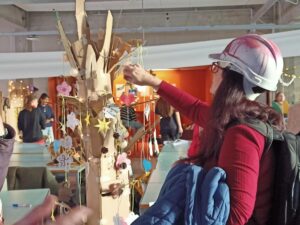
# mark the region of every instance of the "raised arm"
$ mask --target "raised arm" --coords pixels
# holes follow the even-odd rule
[[[134,65],[126,65],[123,70],[124,78],[128,81],[135,84],[139,85],[150,86],[157,90],[157,93],[175,108],[182,114],[189,118],[194,122],[202,127],[204,127],[206,123],[207,119],[209,115],[209,105],[203,102],[191,95],[171,85],[166,82],[161,80],[158,78],[153,76],[139,65]]]

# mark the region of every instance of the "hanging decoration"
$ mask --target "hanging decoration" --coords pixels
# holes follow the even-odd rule
[[[61,146],[66,149],[70,149],[72,148],[73,140],[72,142],[72,137],[68,135],[66,136],[62,139],[60,139]]]
[[[144,110],[144,114],[146,121],[149,121],[150,111],[150,103],[147,103]]]
[[[58,95],[67,96],[69,96],[72,89],[72,87],[65,81],[64,80],[61,84],[57,85],[56,90],[57,88]]]
[[[127,167],[131,165],[131,160],[127,158],[127,155],[124,151],[121,155],[120,153],[117,157],[116,164],[117,169],[118,168],[124,169],[129,168]]]
[[[118,106],[114,104],[111,104],[107,105],[107,106],[103,108],[103,111],[105,118],[109,119],[113,119],[117,117],[117,116],[120,112],[120,110]]]
[[[110,121],[106,121],[105,117],[104,119],[100,120],[99,118],[98,120],[98,124],[95,125],[96,129],[97,127],[98,129],[99,134],[101,132],[105,134],[107,132],[109,128]]]
[[[145,159],[144,158],[142,162],[143,168],[147,174],[148,171],[149,173],[152,168],[152,164],[149,160]]]
[[[66,126],[63,122],[59,122],[60,130],[62,131],[63,135],[66,135],[67,131],[66,133]]]
[[[85,118],[86,119],[84,119],[86,123],[86,126],[89,126],[90,124],[90,115],[88,111]]]
[[[153,136],[154,150],[154,151],[157,156],[159,153],[159,148],[157,140],[156,129],[155,127],[154,129]]]
[[[75,113],[73,112],[71,112],[71,113],[67,115],[67,127],[69,127],[74,133],[75,128],[80,124],[80,122],[76,117]]]
[[[53,143],[53,149],[55,152],[55,153],[59,152],[61,144],[60,140],[56,140],[56,138]]]
[[[72,165],[73,159],[71,156],[64,152],[65,153],[60,154],[56,159],[57,160],[59,164],[57,165],[60,167],[68,167],[66,168],[70,167],[71,163]]]

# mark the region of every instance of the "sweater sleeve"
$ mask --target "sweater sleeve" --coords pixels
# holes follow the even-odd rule
[[[263,152],[265,141],[264,136],[246,125],[238,125],[231,128],[229,128],[225,135],[223,144],[220,151],[218,166],[224,169],[227,175],[227,181],[230,191],[230,215],[227,224],[230,225],[244,225],[250,218],[253,212],[255,203],[257,190],[259,171],[259,165],[261,156]]]
[[[205,127],[205,124],[207,120],[209,113],[209,108],[208,104],[201,101],[197,98],[171,85],[164,81],[162,81],[157,92],[157,93],[175,108],[183,115],[187,117],[191,120],[197,124],[202,127]]]

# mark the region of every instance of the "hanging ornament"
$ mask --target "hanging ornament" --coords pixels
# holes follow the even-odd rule
[[[103,111],[105,118],[109,119],[113,119],[117,117],[117,116],[120,111],[119,107],[114,104],[111,104],[103,108]]]
[[[58,95],[67,96],[69,96],[72,89],[70,85],[67,85],[69,84],[65,81],[64,80],[61,84],[57,85],[56,89],[58,93]]]
[[[127,168],[127,165],[128,167],[131,163],[130,159],[127,158],[127,155],[124,151],[122,154],[118,155],[116,162],[116,166],[117,168],[121,168],[123,169]]]
[[[150,137],[149,140],[148,145],[149,149],[149,153],[152,158],[153,155],[153,150],[152,141]]]
[[[99,134],[101,132],[106,133],[108,131],[110,122],[109,120],[107,123],[105,118],[102,120],[98,119],[98,124],[95,125],[96,129],[97,127],[98,129]]]
[[[144,167],[145,172],[149,172],[150,171],[152,167],[152,163],[148,160],[147,159],[143,159],[142,163],[143,165],[143,169]]]
[[[80,122],[76,117],[75,113],[73,112],[71,112],[71,113],[67,115],[67,127],[69,127],[74,133],[74,131],[76,127],[77,126],[81,123]]]
[[[66,167],[70,166],[73,161],[72,157],[66,153],[63,153],[59,155],[56,159],[59,163],[59,165],[57,166],[62,167]]]
[[[72,147],[72,138],[68,135],[63,138],[65,139],[60,139],[61,146],[66,149],[71,149]]]
[[[119,145],[119,146],[121,149],[125,149],[127,147],[128,143],[126,140],[125,140],[121,141],[121,143]]]
[[[56,138],[53,143],[53,150],[57,153],[59,151],[61,144],[60,140],[56,140]]]
[[[154,152],[157,156],[159,153],[159,148],[156,136],[156,129],[154,129],[153,137],[154,147]]]
[[[66,127],[64,123],[60,122],[59,125],[60,123],[60,129],[63,133],[64,136],[66,133]]]
[[[123,93],[120,98],[120,99],[123,103],[124,104],[127,106],[130,106],[135,100],[135,96],[131,93],[127,94]]]
[[[149,121],[150,109],[150,105],[151,104],[147,103],[144,110],[144,114],[146,121]]]
[[[89,126],[90,124],[90,115],[88,111],[85,118],[86,119],[84,119],[86,123],[86,126]]]

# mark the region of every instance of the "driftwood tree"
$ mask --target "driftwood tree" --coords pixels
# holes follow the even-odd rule
[[[77,98],[82,104],[82,112],[85,116],[82,132],[82,136],[84,145],[84,153],[87,159],[86,180],[86,186],[87,206],[93,209],[95,213],[94,217],[89,220],[88,224],[108,224],[106,225],[119,224],[119,220],[126,219],[130,211],[130,192],[128,172],[126,165],[116,165],[116,159],[122,150],[126,147],[123,141],[127,133],[121,122],[119,113],[112,97],[112,83],[115,77],[115,73],[125,53],[130,53],[132,47],[130,43],[124,41],[120,38],[112,35],[113,19],[112,14],[108,11],[105,34],[99,35],[99,40],[92,41],[86,13],[84,7],[85,0],[76,0],[76,15],[78,40],[72,43],[68,39],[64,31],[61,21],[58,16],[57,24],[58,28],[68,61],[76,73],[77,85]],[[110,193],[117,188],[123,191],[120,196],[114,199]]]

